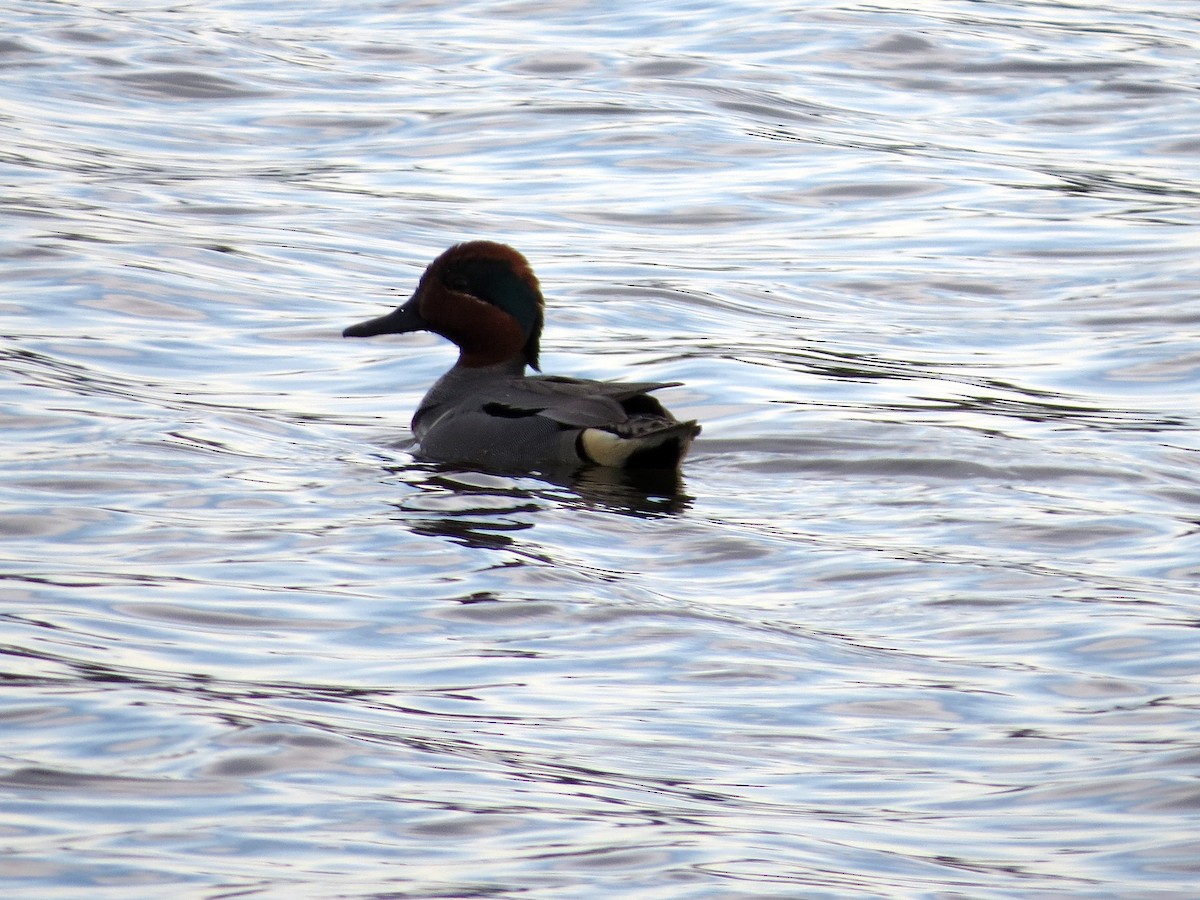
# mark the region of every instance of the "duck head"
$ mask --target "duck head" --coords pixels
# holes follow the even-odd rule
[[[424,272],[412,297],[392,313],[345,328],[344,337],[367,337],[381,334],[431,331],[448,339],[460,348],[459,365],[474,368],[516,361],[538,370],[539,341],[543,323],[544,302],[537,279],[524,256],[509,246],[489,241],[474,241],[454,245],[434,260]]]

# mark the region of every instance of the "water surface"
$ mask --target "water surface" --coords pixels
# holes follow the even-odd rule
[[[7,325],[0,347],[0,613],[3,617],[0,879],[15,897],[1187,897],[1200,876],[1199,424],[1200,12],[1194,4],[662,2],[611,8],[571,2],[358,3],[10,4],[0,45],[0,300]],[[663,399],[705,426],[678,489],[473,471],[419,462],[407,451],[411,410],[454,353],[433,335],[342,342],[340,328],[401,302],[436,253],[469,237],[510,241],[531,259],[550,302],[542,362],[552,374],[685,382]]]

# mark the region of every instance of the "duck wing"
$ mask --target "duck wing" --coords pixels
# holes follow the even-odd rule
[[[483,409],[491,415],[514,418],[537,415],[567,426],[585,428],[609,426],[625,422],[631,415],[642,414],[662,417],[669,421],[675,421],[656,399],[646,395],[653,391],[682,384],[678,382],[610,382],[569,378],[558,376],[534,376],[507,381],[495,387]]]

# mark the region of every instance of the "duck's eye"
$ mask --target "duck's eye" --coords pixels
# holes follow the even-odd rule
[[[454,291],[464,293],[470,293],[470,284],[466,276],[459,274],[450,274],[446,276],[444,283],[447,288]]]

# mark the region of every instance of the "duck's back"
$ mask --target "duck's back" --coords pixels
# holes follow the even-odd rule
[[[699,428],[694,422],[678,423],[649,392],[673,383],[619,383],[546,376],[496,378],[496,374],[457,368],[446,374],[427,394],[412,422],[422,456],[431,459],[513,469],[577,466],[588,462],[610,465],[640,464],[666,468],[677,467]]]

